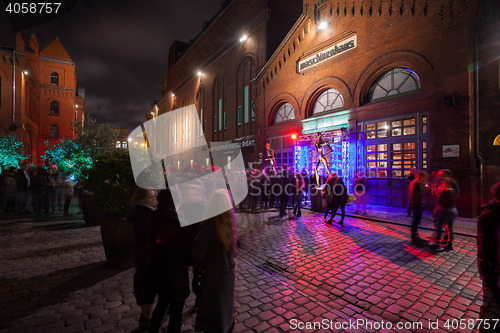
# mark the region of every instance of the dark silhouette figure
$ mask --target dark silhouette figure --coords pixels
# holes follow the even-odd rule
[[[202,222],[198,235],[194,241],[192,254],[198,265],[202,270],[201,289],[199,300],[199,308],[197,314],[195,326],[195,331],[231,333],[234,326],[234,310],[235,264],[234,259],[237,249],[237,239],[235,218],[231,209],[219,215]],[[226,207],[231,204],[226,190],[218,190],[209,197],[207,208],[214,207]]]
[[[132,195],[131,201],[132,209],[126,219],[133,225],[134,237],[134,253],[135,271],[133,279],[133,289],[137,304],[141,309],[141,316],[139,319],[139,328],[143,330],[148,330],[150,326],[152,308],[156,294],[153,288],[152,283],[151,275],[148,268],[148,261],[149,257],[148,248],[148,229],[149,221],[155,206],[156,202],[155,194],[153,190],[137,188]]]
[[[477,260],[478,268],[483,284],[483,304],[480,311],[480,319],[492,318],[492,309],[500,307],[500,292],[499,288],[500,278],[500,263],[499,259],[500,251],[500,181],[492,187],[491,192],[494,199],[481,207],[481,213],[478,219],[477,230]]]
[[[158,208],[152,215],[150,222],[150,268],[154,287],[158,296],[158,300],[151,319],[150,332],[158,332],[167,308],[169,308],[169,321],[167,333],[176,333],[180,332],[182,320],[182,312],[185,300],[189,295],[188,256],[191,243],[186,228],[181,228],[177,215],[171,194],[169,190],[161,190],[158,195]]]

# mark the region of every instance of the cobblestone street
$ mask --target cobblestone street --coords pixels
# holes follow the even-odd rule
[[[302,219],[278,220],[276,212],[247,214],[239,213],[239,231],[242,245],[237,256],[235,332],[281,332],[296,331],[313,332],[305,325],[312,322],[334,325],[318,331],[359,332],[426,332],[451,331],[472,332],[472,329],[458,330],[444,327],[447,321],[450,325],[458,319],[477,319],[481,302],[481,285],[476,266],[475,237],[457,235],[453,251],[432,252],[410,245],[408,226],[350,217],[346,218],[344,229],[324,224],[321,215],[304,210]],[[136,305],[132,289],[133,269],[114,269],[106,265],[100,234],[100,227],[86,227],[79,216],[64,220],[39,221],[17,216],[11,219],[0,220],[1,268],[2,290],[0,296],[1,332],[132,332],[136,327],[140,311]],[[195,314],[190,311],[195,300],[191,294],[186,303],[183,319],[183,332],[193,332]],[[376,326],[342,327],[336,325],[357,320],[370,321],[372,325],[391,323],[392,330]],[[398,322],[406,322],[408,329],[396,329]],[[431,231],[422,231],[423,236],[429,236]]]

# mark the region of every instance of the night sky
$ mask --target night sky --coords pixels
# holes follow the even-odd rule
[[[78,86],[86,89],[86,112],[99,120],[113,127],[133,129],[145,120],[144,114],[151,106],[152,100],[159,100],[161,96],[160,82],[167,72],[168,49],[174,40],[189,42],[202,30],[202,24],[211,19],[220,7],[221,0],[149,0],[145,1],[133,0],[80,0],[70,12],[49,22],[21,32],[27,45],[32,34],[36,34],[41,50],[58,37],[75,63],[77,72]],[[15,49],[15,35],[3,10],[0,14],[0,45]]]

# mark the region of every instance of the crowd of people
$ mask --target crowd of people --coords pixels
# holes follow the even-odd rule
[[[1,170],[0,177],[0,209],[5,213],[16,214],[36,213],[50,215],[62,211],[64,216],[69,216],[69,209],[72,198],[79,193],[80,185],[73,181],[71,172],[63,173],[52,168],[46,168],[43,166],[34,167],[25,162],[19,168],[11,167]]]
[[[127,218],[133,224],[135,240],[135,258],[134,291],[137,303],[141,309],[141,315],[139,319],[139,331],[158,332],[168,308],[169,315],[168,333],[180,332],[182,324],[182,313],[185,301],[190,294],[189,269],[193,269],[192,289],[196,297],[194,310],[196,314],[195,330],[206,332],[231,332],[234,326],[234,301],[235,267],[234,257],[237,250],[237,238],[235,217],[233,211],[229,210],[199,223],[181,227],[170,189],[162,190],[158,192],[156,209],[154,191],[140,188],[135,191],[131,201],[134,206]],[[216,190],[209,196],[205,207],[219,207],[231,204],[227,190]],[[156,296],[158,301],[153,309]]]

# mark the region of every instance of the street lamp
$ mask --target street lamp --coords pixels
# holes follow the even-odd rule
[[[329,22],[323,21],[318,24],[320,25],[318,25],[316,30],[319,31],[321,31],[327,28],[329,24],[327,23]]]

